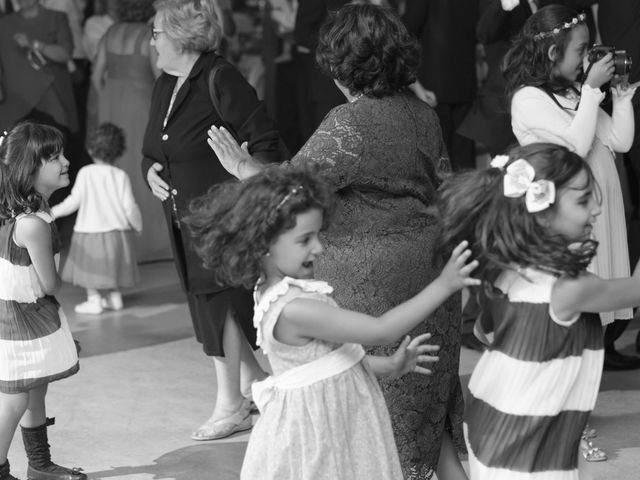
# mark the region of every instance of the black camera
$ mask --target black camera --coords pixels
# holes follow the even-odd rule
[[[632,57],[624,50],[616,50],[615,47],[610,47],[602,45],[595,45],[588,51],[588,60],[591,64],[598,61],[610,52],[613,58],[614,70],[614,75],[628,75],[630,72],[632,64]]]

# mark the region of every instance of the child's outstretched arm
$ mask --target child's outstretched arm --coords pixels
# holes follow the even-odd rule
[[[75,212],[79,209],[81,202],[81,186],[84,181],[84,172],[81,168],[76,178],[75,182],[69,195],[61,202],[51,207],[51,212],[55,219],[56,218],[67,216]]]
[[[589,273],[585,273],[576,278],[562,278],[557,281],[552,291],[551,300],[551,308],[556,317],[562,321],[570,321],[576,318],[577,313],[590,312],[595,313],[613,311],[625,308],[640,306],[640,262],[638,262],[632,276],[628,278],[616,279],[604,279]]]
[[[407,335],[392,356],[379,356],[367,355],[366,359],[369,366],[376,375],[381,376],[399,377],[407,373],[412,372],[429,375],[433,372],[420,364],[433,363],[438,361],[439,357],[432,355],[428,355],[428,353],[437,352],[440,347],[436,345],[426,344],[424,342],[431,338],[431,334],[427,333],[415,337],[413,340]]]
[[[450,259],[439,276],[420,293],[377,318],[364,314],[343,309],[310,299],[296,299],[286,305],[277,322],[274,333],[279,340],[294,343],[312,338],[341,343],[351,342],[369,345],[381,345],[394,342],[420,323],[446,300],[450,295],[466,286],[480,285],[480,281],[469,276],[478,265],[477,261],[467,262],[472,252],[466,249],[468,243],[464,241],[454,249]]]
[[[34,215],[30,215],[20,219],[16,224],[15,233],[16,244],[21,247],[26,248],[28,252],[42,289],[45,294],[53,294],[58,288],[60,284],[60,279],[56,267],[52,248],[51,231],[49,224],[40,218]]]

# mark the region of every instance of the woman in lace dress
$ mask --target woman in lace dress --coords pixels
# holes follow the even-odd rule
[[[337,210],[324,239],[325,251],[316,266],[316,277],[334,286],[336,300],[342,307],[376,316],[410,298],[436,277],[439,267],[432,258],[437,226],[431,208],[442,174],[450,168],[435,111],[406,90],[415,80],[420,51],[397,17],[389,10],[369,5],[349,5],[340,10],[321,30],[318,57],[321,68],[333,77],[349,102],[332,110],[292,162],[298,164],[313,162],[319,163],[337,195]],[[462,431],[463,400],[458,374],[460,338],[460,298],[455,295],[411,333],[411,337],[431,331],[435,343],[441,346],[438,363],[434,365],[432,376],[407,375],[398,379],[380,381],[387,402],[405,479],[429,479],[436,470],[440,480],[466,478],[455,449],[464,450]],[[262,168],[248,157],[242,162],[229,163],[228,170],[241,179]],[[210,144],[220,159],[224,162],[225,133],[212,127]],[[398,346],[393,344],[370,349],[369,353],[388,354]]]

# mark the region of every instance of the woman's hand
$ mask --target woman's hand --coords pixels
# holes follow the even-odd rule
[[[615,69],[613,61],[613,56],[611,53],[607,53],[606,55],[596,62],[593,63],[591,67],[584,83],[593,88],[599,88],[612,79]],[[584,65],[585,72],[589,66],[588,56],[585,56]]]
[[[242,178],[241,166],[253,163],[253,159],[248,151],[248,145],[246,141],[240,146],[228,130],[223,127],[217,127],[212,125],[208,132],[208,137],[207,142],[216,155],[222,166],[232,175],[240,179]]]
[[[168,184],[162,179],[158,173],[163,170],[163,166],[160,163],[156,162],[149,169],[147,173],[147,181],[149,185],[154,196],[158,197],[161,201],[165,201],[169,195],[168,188]]]
[[[627,82],[622,82],[612,86],[611,90],[614,102],[616,101],[628,98],[631,99],[634,95],[637,89],[640,85],[640,81],[632,84],[630,84]]]
[[[417,80],[409,86],[409,89],[415,94],[417,98],[426,103],[434,109],[437,105],[437,98],[434,92],[427,89]]]
[[[431,334],[427,333],[417,336],[413,340],[407,335],[394,353],[389,358],[391,365],[390,375],[392,378],[401,376],[407,373],[412,372],[429,375],[433,372],[420,364],[433,363],[438,361],[439,357],[430,354],[437,352],[440,346],[424,343],[431,338]]]
[[[22,48],[29,48],[31,47],[31,43],[27,35],[21,32],[17,32],[13,37],[16,44]]]
[[[477,286],[481,284],[480,280],[470,277],[471,272],[478,266],[479,262],[476,260],[466,263],[470,257],[472,252],[467,249],[468,241],[463,241],[454,249],[449,260],[443,269],[439,277],[446,287],[450,289],[454,292],[466,287],[473,286]]]

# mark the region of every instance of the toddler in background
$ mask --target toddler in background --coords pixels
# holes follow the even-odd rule
[[[78,211],[68,256],[62,268],[61,279],[87,289],[87,300],[75,306],[75,312],[83,314],[101,314],[105,308],[120,311],[123,307],[120,289],[132,286],[140,280],[133,242],[133,233],[142,231],[142,219],[140,210],[135,200],[128,175],[113,164],[124,151],[125,143],[123,131],[113,124],[103,123],[89,132],[87,138],[87,149],[93,160],[93,164],[81,168],[69,196],[51,209],[55,219]]]

